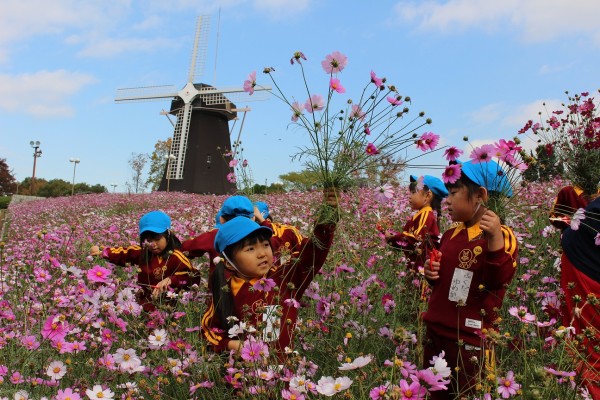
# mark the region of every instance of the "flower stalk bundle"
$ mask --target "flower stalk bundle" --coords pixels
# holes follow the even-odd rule
[[[405,166],[412,160],[427,152],[436,148],[440,136],[430,132],[418,134],[419,129],[431,123],[431,119],[425,117],[424,111],[411,119],[405,119],[410,109],[404,105],[410,102],[410,97],[401,95],[395,85],[386,85],[386,78],[379,78],[372,70],[368,83],[357,98],[341,101],[338,96],[346,91],[340,79],[340,74],[347,64],[347,57],[338,51],[328,54],[321,64],[329,78],[325,97],[314,92],[308,86],[304,63],[307,59],[303,52],[295,52],[290,60],[290,64],[299,66],[307,100],[300,102],[293,96],[286,95],[274,77],[275,69],[267,66],[263,71],[271,80],[275,89],[274,95],[288,105],[292,114],[291,121],[307,133],[310,139],[310,145],[302,147],[294,157],[302,160],[308,170],[316,172],[320,180],[319,184],[324,188],[333,187],[337,188],[351,186],[356,178],[370,168],[380,167],[387,161],[392,160]],[[256,86],[256,72],[252,72],[244,83],[244,89],[251,94]],[[418,149],[424,152],[417,155],[410,155],[411,150]]]

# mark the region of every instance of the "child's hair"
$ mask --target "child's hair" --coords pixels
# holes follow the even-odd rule
[[[427,185],[423,185],[423,190],[427,191],[431,191],[432,195],[432,199],[430,205],[437,215],[437,221],[439,226],[442,212],[441,211],[442,198],[437,195],[432,191],[430,189]],[[409,185],[409,189],[411,193],[416,193],[418,181],[411,181]]]
[[[179,239],[174,235],[170,229],[162,233],[156,233],[151,231],[147,231],[143,232],[140,236],[140,245],[143,249],[142,256],[142,263],[148,263],[152,255],[152,253],[148,249],[144,247],[144,243],[148,240],[157,240],[161,237],[165,237],[167,244],[163,254],[173,251],[181,247],[181,243]]]
[[[234,315],[234,297],[229,283],[225,275],[225,263],[221,260],[217,265],[210,279],[210,284],[213,298],[213,302],[216,314],[223,327],[230,328],[234,325],[228,318]],[[265,240],[270,242],[271,234],[266,233],[265,230],[260,229],[251,233],[239,241],[228,246],[223,250],[223,254],[230,260],[233,260],[235,254],[247,245],[259,243]]]

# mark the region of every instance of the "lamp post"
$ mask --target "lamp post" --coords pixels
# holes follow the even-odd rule
[[[73,175],[72,184],[72,190],[71,194],[73,197],[74,193],[75,175],[76,171],[76,167],[79,162],[80,164],[80,160],[77,158],[71,158],[69,161],[73,163],[74,163]]]
[[[167,159],[167,192],[169,192],[170,188],[171,168],[171,166],[172,162],[177,158],[171,153],[166,157]]]
[[[30,146],[34,149],[33,158],[34,156],[33,169],[31,182],[30,191],[32,196],[35,193],[34,188],[35,184],[36,162],[38,157],[41,157],[42,153],[42,149],[39,149],[40,145],[40,141],[30,141]]]
[[[118,185],[114,183],[109,186],[112,186],[113,190],[113,192],[114,194],[117,186]]]

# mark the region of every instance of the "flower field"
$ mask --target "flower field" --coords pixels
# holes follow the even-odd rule
[[[145,315],[135,301],[136,267],[122,268],[88,256],[92,244],[116,246],[138,243],[138,217],[151,210],[161,209],[172,217],[174,233],[183,241],[213,227],[214,217],[225,197],[174,193],[157,193],[140,195],[100,194],[51,199],[10,206],[4,240],[0,245],[0,399],[184,399],[271,398],[306,399],[330,396],[361,399],[426,399],[428,392],[445,383],[449,372],[442,355],[427,369],[420,368],[422,325],[418,316],[426,307],[426,290],[419,275],[407,274],[403,254],[387,246],[378,228],[384,226],[400,230],[409,214],[407,188],[387,189],[391,199],[381,203],[372,188],[342,193],[340,208],[343,214],[325,267],[304,296],[296,331],[294,353],[283,367],[264,348],[239,355],[215,355],[208,350],[199,328],[208,293],[206,282],[188,292],[164,295],[179,300],[162,303],[152,315]],[[482,332],[482,347],[489,350],[487,360],[481,360],[482,376],[477,396],[482,398],[580,399],[587,395],[579,388],[574,366],[578,356],[576,342],[561,324],[559,273],[555,263],[559,253],[559,233],[548,225],[547,210],[563,182],[555,181],[542,185],[530,184],[511,201],[508,223],[519,238],[519,265],[495,331]],[[256,196],[252,199],[267,201],[276,222],[291,224],[307,235],[322,194],[318,192]],[[207,277],[208,259],[191,260],[203,278]],[[451,223],[443,217],[443,228]]]

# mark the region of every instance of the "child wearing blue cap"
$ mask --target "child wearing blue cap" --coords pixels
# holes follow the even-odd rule
[[[273,235],[270,241],[276,257],[281,257],[286,258],[290,256],[294,256],[299,246],[303,239],[302,235],[297,228],[291,225],[278,223],[273,221],[270,210],[266,202],[258,201],[254,203],[255,209],[255,219],[261,226],[265,226],[269,228],[273,231]]]
[[[405,222],[402,232],[396,234],[386,233],[386,242],[395,248],[402,249],[407,256],[409,261],[408,266],[410,270],[416,271],[423,266],[427,255],[434,249],[438,249],[440,233],[438,223],[441,212],[441,202],[449,194],[442,181],[438,178],[428,175],[417,178],[411,174],[409,189],[410,193],[409,202],[412,209],[418,211]]]
[[[172,233],[170,216],[161,211],[152,211],[142,216],[139,222],[140,244],[126,247],[105,247],[101,250],[99,246],[91,246],[91,256],[99,256],[116,265],[124,266],[128,263],[139,266],[137,280],[141,287],[137,295],[138,301],[145,311],[150,312],[156,308],[152,301],[168,290],[169,287],[176,289],[184,289],[190,287],[194,282],[193,269],[189,261],[178,249],[181,244],[178,238]]]
[[[426,341],[424,345],[424,360],[430,360],[444,351],[446,360],[454,375],[448,391],[436,391],[431,393],[431,399],[451,399],[470,396],[478,380],[484,359],[481,330],[493,328],[507,288],[515,273],[517,262],[517,243],[513,230],[502,224],[498,216],[485,206],[491,196],[498,198],[512,195],[510,184],[499,165],[493,161],[476,163],[469,161],[449,169],[453,174],[443,175],[449,194],[446,200],[448,211],[455,224],[441,236],[439,260],[425,260],[425,275],[432,288],[427,310],[423,316],[426,327]],[[487,351],[493,351],[487,343]]]
[[[299,301],[305,291],[326,260],[333,238],[336,224],[332,222],[316,222],[312,239],[304,238],[298,256],[283,264],[274,261],[270,239],[272,235],[272,230],[245,217],[236,217],[221,226],[216,236],[214,246],[222,258],[211,277],[212,301],[202,319],[203,334],[216,352],[240,349],[251,341],[269,347],[281,361],[293,345],[293,333],[298,314]],[[328,191],[324,201],[334,210],[337,206],[336,195]]]

